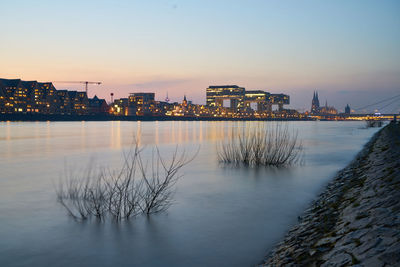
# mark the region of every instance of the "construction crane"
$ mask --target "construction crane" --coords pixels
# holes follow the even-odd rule
[[[84,81],[54,81],[54,83],[78,83],[85,84],[85,90],[87,95],[88,93],[88,84],[94,84],[98,85],[102,84],[102,82],[98,82]]]

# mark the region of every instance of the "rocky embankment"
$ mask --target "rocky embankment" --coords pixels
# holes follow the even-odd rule
[[[282,242],[278,244],[265,261],[264,266],[349,266],[353,265],[362,266],[400,266],[400,124],[390,123],[373,137],[351,164],[337,174],[335,178],[299,220],[299,224],[290,230]]]

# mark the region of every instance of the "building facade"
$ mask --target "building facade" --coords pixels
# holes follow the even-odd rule
[[[244,107],[245,92],[245,88],[234,85],[224,85],[220,86],[209,86],[206,90],[206,102],[207,106],[214,107],[223,107],[223,100],[230,100],[230,108],[234,110],[238,110],[238,111]]]
[[[0,113],[27,113],[50,114],[57,114],[84,115],[89,114],[89,101],[86,92],[71,91],[63,90],[57,90],[51,82],[47,82],[43,83],[35,81],[24,81],[20,79],[0,79]]]
[[[273,94],[260,90],[256,90],[246,91],[244,87],[240,87],[236,85],[224,85],[220,86],[209,86],[206,90],[206,105],[209,107],[223,107],[223,100],[229,100],[230,104],[229,108],[233,111],[238,112],[247,112],[251,110],[251,103],[256,103],[257,106],[256,111],[259,112],[272,112],[272,105],[277,105],[280,112],[283,110],[283,105],[287,105],[290,104],[290,96],[283,94]]]
[[[129,115],[137,115],[141,116],[146,115],[151,115],[155,109],[155,93],[131,93],[128,99],[129,100],[129,104],[130,110]]]

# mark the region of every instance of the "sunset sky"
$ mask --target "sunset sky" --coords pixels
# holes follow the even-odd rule
[[[0,1],[0,41],[0,78],[46,81],[102,81],[102,85],[89,87],[89,97],[95,94],[108,100],[112,91],[117,98],[125,97],[132,92],[147,91],[155,92],[158,100],[165,98],[167,90],[172,101],[181,101],[184,93],[195,103],[205,103],[205,88],[210,85],[227,84],[236,84],[249,89],[261,89],[276,93],[285,93],[291,95],[292,107],[303,111],[310,108],[313,91],[318,89],[321,102],[336,106],[341,111],[348,102],[353,109],[400,93],[400,1],[337,0],[326,1],[174,1],[21,1]],[[58,89],[83,89],[83,85],[54,83]],[[386,112],[400,111],[400,105],[396,105]]]

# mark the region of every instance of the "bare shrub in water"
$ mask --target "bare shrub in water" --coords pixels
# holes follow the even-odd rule
[[[99,172],[99,177],[93,178],[92,168],[89,168],[84,178],[79,178],[71,173],[67,174],[67,178],[59,184],[59,187],[57,191],[57,199],[60,204],[65,207],[70,216],[75,218],[86,219],[90,216],[95,216],[100,219],[102,219],[106,210],[105,203],[105,189]]]
[[[81,176],[68,175],[66,179],[60,183],[56,192],[58,202],[67,210],[68,214],[76,219],[83,220],[93,216],[101,220],[108,216],[112,217],[117,221],[134,217],[141,213],[148,214],[164,211],[171,205],[173,199],[174,185],[181,176],[179,174],[180,169],[195,158],[188,158],[184,152],[180,153],[177,147],[173,154],[171,160],[167,161],[161,157],[160,153],[157,149],[153,151],[149,169],[148,162],[143,161],[140,147],[136,144],[134,148],[126,154],[124,154],[124,162],[122,168],[118,171],[112,171],[104,169],[93,172],[93,167],[89,167],[85,175]]]
[[[269,128],[263,127],[258,127],[245,130],[242,132],[232,132],[232,135],[226,140],[221,142],[218,146],[218,157],[220,162],[225,163],[240,164],[258,166],[262,165],[269,166],[288,166],[298,163],[301,158],[302,145],[298,138],[298,133],[289,131],[288,125],[274,124],[275,125]]]
[[[151,171],[149,176],[147,170],[148,166],[145,166],[139,157],[139,168],[142,176],[143,186],[141,191],[140,189],[140,200],[141,198],[140,207],[142,212],[146,214],[154,213],[166,210],[171,205],[172,197],[174,192],[173,187],[177,181],[181,176],[177,174],[181,168],[188,162],[187,158],[184,152],[178,156],[178,150],[176,149],[169,163],[165,162],[161,156],[158,148],[152,155],[152,159],[150,164]]]

